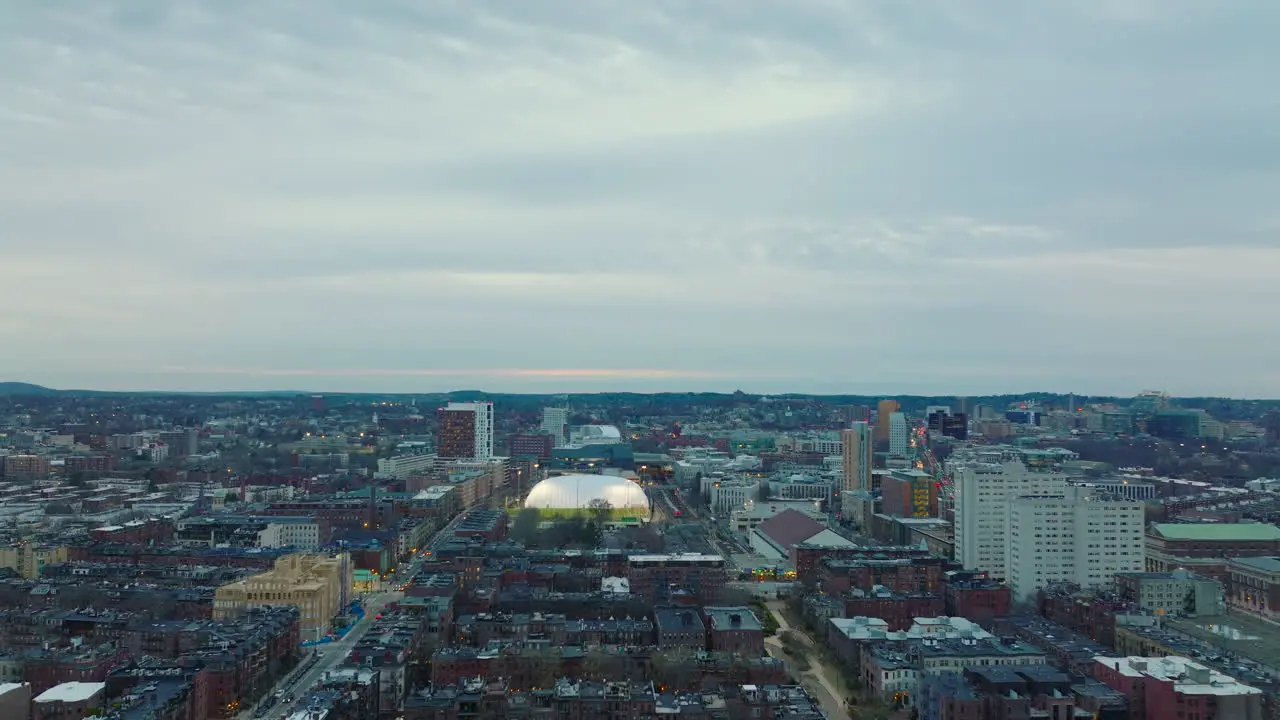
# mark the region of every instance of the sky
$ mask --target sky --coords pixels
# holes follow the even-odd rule
[[[954,0],[919,4],[890,0],[416,0],[173,0],[163,3],[0,0],[0,344],[0,379],[92,389],[579,392],[605,390],[961,394],[1049,391],[1129,395],[1148,388],[1184,395],[1280,397],[1280,94],[1273,89],[1280,62],[1280,4],[1245,0]]]

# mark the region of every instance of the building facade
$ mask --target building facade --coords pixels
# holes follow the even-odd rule
[[[553,439],[554,447],[561,447],[568,444],[569,410],[564,407],[545,407],[543,411],[540,433],[551,435]]]
[[[978,463],[957,467],[954,472],[955,502],[955,542],[956,556],[965,569],[986,572],[994,579],[1005,582],[1008,578],[1007,553],[1011,500],[1019,496],[1056,494],[1065,492],[1067,481],[1065,475],[1055,472],[1029,468],[1019,461],[996,463]]]
[[[352,582],[352,563],[346,554],[332,556],[308,554],[290,554],[278,559],[272,570],[218,588],[215,594],[213,614],[215,619],[236,618],[255,606],[292,606],[300,610],[301,626],[304,639],[317,639],[326,632],[332,619],[345,608]]]
[[[871,425],[864,421],[855,421],[850,428],[841,431],[842,449],[842,490],[871,490],[871,473],[873,466],[873,440]]]
[[[1007,537],[1007,581],[1017,599],[1028,600],[1039,590],[1052,583],[1067,582],[1086,588],[1112,587],[1117,573],[1140,572],[1144,565],[1143,542],[1143,506],[1142,502],[1092,495],[1087,489],[1069,488],[1061,494],[1016,497],[1009,503],[1009,531]]]
[[[440,458],[454,459],[487,459],[494,456],[494,407],[492,402],[465,403],[451,402],[445,408],[438,409],[437,454]]]
[[[899,457],[905,457],[908,451],[909,441],[909,428],[906,416],[903,412],[895,412],[890,414],[889,423],[889,434],[890,454]]]

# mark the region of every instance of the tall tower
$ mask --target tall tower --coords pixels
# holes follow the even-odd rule
[[[855,421],[850,428],[840,431],[843,444],[843,467],[842,490],[872,490],[871,474],[873,462],[873,440],[870,423],[863,421]]]
[[[459,403],[452,402],[437,411],[437,456],[446,459],[488,459],[494,456],[494,410],[492,402]]]
[[[883,442],[889,440],[890,428],[890,416],[901,408],[898,401],[889,399],[879,401],[877,408],[877,418],[874,438],[876,442]]]
[[[909,428],[905,414],[901,412],[892,412],[889,418],[889,439],[891,456],[906,457],[909,443]]]

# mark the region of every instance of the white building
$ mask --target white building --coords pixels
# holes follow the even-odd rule
[[[449,411],[463,411],[473,413],[474,419],[475,459],[483,460],[492,457],[494,453],[494,406],[492,402],[475,402],[471,403],[449,402],[445,409]]]
[[[1154,499],[1157,494],[1155,484],[1118,479],[1090,479],[1088,480],[1073,480],[1072,484],[1077,487],[1090,488],[1096,493],[1112,494],[1126,499],[1137,500],[1145,500]]]
[[[907,455],[909,436],[909,430],[906,415],[901,412],[895,412],[890,415],[889,425],[890,455],[902,457]]]
[[[1007,540],[1009,528],[1009,509],[1012,498],[1028,495],[1063,494],[1067,487],[1067,476],[1053,471],[1030,469],[1020,461],[1007,459],[1003,462],[965,464],[954,468],[955,506],[955,557],[966,569],[989,572],[993,578],[1003,581],[1007,578]]]
[[[1142,572],[1144,568],[1144,504],[1140,501],[1123,499],[1093,493],[1089,488],[1069,487],[1058,493],[1012,498],[1008,504],[1009,526],[1007,537],[1007,580],[1016,599],[1026,599],[1048,584],[1061,581],[1075,583],[1084,588],[1100,588],[1113,586],[1116,573]]]
[[[737,478],[716,481],[712,483],[707,493],[709,507],[715,515],[727,515],[735,511],[744,509],[749,503],[758,499],[761,485],[760,480],[747,478]]]
[[[768,481],[770,498],[796,500],[813,499],[818,500],[831,498],[834,492],[835,482],[834,478],[819,477],[798,473],[779,477],[778,473]]]
[[[562,447],[568,444],[568,431],[569,409],[562,407],[545,407],[543,412],[540,430],[543,434],[553,435],[555,447]]]
[[[855,421],[850,429],[841,430],[842,442],[842,490],[870,490],[872,486],[871,473],[873,466],[873,439],[871,425],[864,421]]]
[[[270,522],[267,527],[258,533],[258,543],[260,547],[291,547],[306,551],[316,551],[320,545],[320,535],[319,524],[312,522]]]
[[[422,475],[430,472],[436,464],[436,455],[429,453],[422,453],[418,454],[404,454],[378,459],[378,473],[400,479],[415,475]]]

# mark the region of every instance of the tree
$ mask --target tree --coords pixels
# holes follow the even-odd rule
[[[696,661],[689,649],[685,648],[677,648],[657,652],[649,659],[649,677],[661,691],[665,691],[667,687],[687,687],[690,679],[696,675]]]
[[[541,524],[541,513],[537,508],[527,507],[520,510],[514,521],[511,534],[513,538],[527,545],[535,545]]]
[[[593,520],[597,526],[603,527],[609,523],[612,519],[612,512],[613,508],[609,501],[602,498],[597,498],[590,501],[588,509]]]
[[[583,660],[583,671],[585,676],[590,679],[602,681],[615,681],[625,679],[627,672],[627,665],[626,656],[610,653],[600,649],[593,649],[587,653]]]

